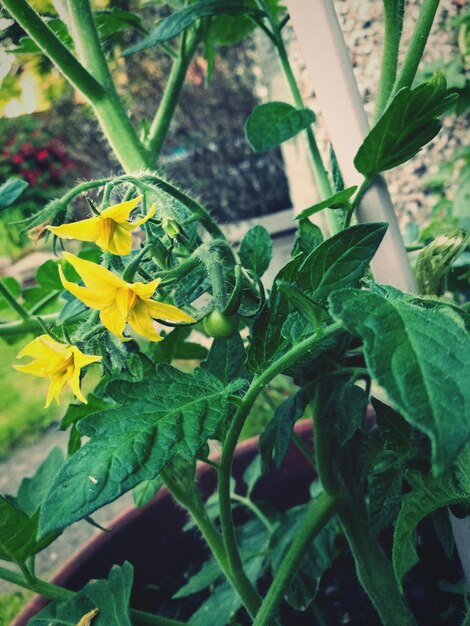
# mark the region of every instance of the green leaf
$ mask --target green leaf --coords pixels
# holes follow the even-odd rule
[[[315,114],[309,109],[296,109],[292,105],[281,102],[273,102],[257,106],[248,117],[245,124],[245,132],[247,140],[254,152],[264,152],[272,149],[295,136],[300,132],[309,127],[315,121]]]
[[[137,383],[114,381],[107,388],[108,395],[119,405],[115,408],[101,411],[82,420],[78,425],[80,432],[91,439],[68,460],[54,481],[41,511],[41,534],[51,532],[89,515],[98,508],[115,499],[144,480],[152,480],[177,455],[187,460],[194,459],[208,438],[212,437],[225,419],[228,409],[228,396],[240,388],[237,382],[226,385],[203,369],[197,369],[193,375],[184,373],[167,365],[159,365],[154,377]]]
[[[243,15],[239,16],[221,15],[213,18],[209,35],[214,44],[226,46],[232,46],[242,41],[250,35],[257,27],[256,22],[250,18]]]
[[[224,576],[216,560],[211,560],[204,563],[199,571],[192,575],[188,582],[184,585],[178,591],[173,597],[175,599],[186,597],[203,590],[207,588],[216,582],[221,580]]]
[[[49,259],[39,267],[36,273],[36,279],[39,285],[48,289],[62,291],[63,289],[58,270],[60,262]]]
[[[142,26],[140,16],[135,14],[115,7],[109,10],[94,11],[94,19],[100,38],[108,38],[119,32],[130,29],[135,29],[146,33]]]
[[[301,261],[299,256],[287,263],[276,276],[268,301],[254,323],[252,331],[252,339],[248,352],[247,366],[252,371],[262,371],[277,356],[288,348],[288,344],[281,335],[282,327],[289,312],[289,304],[286,296],[276,288],[276,282],[280,280],[292,282],[296,279]]]
[[[305,219],[318,212],[326,208],[335,209],[340,209],[344,208],[349,209],[351,206],[350,199],[357,189],[357,186],[353,186],[338,192],[326,199],[304,210],[294,218],[297,220]]]
[[[277,407],[273,416],[267,425],[259,440],[259,447],[263,465],[263,472],[267,471],[272,463],[279,469],[282,464],[288,449],[292,434],[292,431],[296,421],[302,417],[309,400],[307,395],[301,390],[292,395]]]
[[[429,436],[432,444],[433,472],[439,474],[449,467],[469,438],[470,432],[470,387],[467,374],[470,366],[470,339],[462,320],[455,315],[446,314],[443,307],[428,309],[421,307],[417,298],[411,303],[406,293],[399,299],[399,290],[394,290],[393,297],[383,297],[375,293],[343,289],[330,295],[330,309],[333,316],[342,321],[348,330],[363,340],[367,365],[374,382],[382,387],[388,396],[389,404],[402,415],[409,423]]]
[[[290,255],[294,258],[297,254],[302,253],[307,257],[323,240],[322,232],[318,226],[307,219],[301,219],[298,224],[293,247]]]
[[[164,482],[160,475],[155,478],[150,480],[144,481],[135,487],[133,491],[133,495],[134,503],[136,507],[142,507],[149,503],[157,494],[161,488],[164,484]]]
[[[111,407],[110,403],[92,394],[87,394],[87,404],[82,403],[78,404],[70,404],[67,409],[61,421],[60,428],[64,430],[91,414],[95,413],[101,410]]]
[[[456,94],[448,94],[446,82],[442,74],[437,73],[431,80],[413,89],[406,87],[398,92],[375,126],[370,131],[357,153],[354,162],[356,169],[369,179],[378,173],[395,167],[409,160],[425,145],[437,135],[441,128],[439,117],[443,115],[457,98]]]
[[[161,20],[148,36],[133,46],[123,52],[123,56],[127,56],[170,40],[194,24],[196,20],[202,17],[209,17],[223,14],[236,16],[239,15],[263,15],[263,12],[245,3],[234,2],[233,0],[204,0],[206,1],[194,3],[180,10]]]
[[[211,286],[211,282],[206,270],[202,264],[197,266],[190,272],[179,280],[174,293],[174,302],[176,306],[181,307],[191,303],[209,290]]]
[[[401,582],[406,573],[419,561],[416,550],[416,528],[419,522],[427,516],[440,509],[452,505],[468,505],[470,499],[462,493],[448,476],[437,478],[425,478],[417,472],[408,472],[407,478],[412,487],[412,491],[405,496],[395,529],[393,547],[393,563],[397,579]]]
[[[272,252],[272,240],[267,230],[262,225],[256,225],[247,232],[242,240],[238,254],[241,262],[244,267],[253,271],[257,276],[261,277],[268,268],[271,260]]]
[[[249,375],[245,368],[245,351],[242,339],[238,333],[227,338],[214,340],[210,349],[207,359],[201,366],[218,378],[226,385],[238,378],[247,378]]]
[[[317,246],[303,262],[297,280],[297,285],[309,293],[316,302],[325,302],[331,292],[342,287],[357,285],[364,274],[380,243],[387,229],[387,224],[381,223],[369,223],[352,226],[338,233]]]
[[[25,180],[17,178],[10,178],[0,186],[0,211],[8,207],[14,203],[28,186],[28,184]]]
[[[133,577],[133,567],[129,562],[125,562],[120,566],[114,565],[110,572],[108,579],[94,580],[90,582],[70,600],[63,602],[52,602],[28,622],[28,626],[77,626],[80,619],[90,611],[98,608],[98,612],[92,622],[93,626],[132,626],[129,614],[129,606]]]
[[[32,478],[24,478],[21,483],[15,499],[15,505],[30,517],[37,511],[49,489],[51,480],[58,472],[64,463],[64,455],[61,449],[56,446],[50,453],[43,463],[41,464]]]
[[[9,500],[0,495],[0,559],[15,562],[24,562],[28,556],[35,553],[37,525],[37,516],[33,520],[25,513],[19,509]]]
[[[320,579],[326,569],[330,567],[335,554],[335,547],[334,542],[336,535],[334,525],[330,521],[320,532],[309,546],[286,592],[286,599],[290,605],[299,610],[305,610],[311,603],[315,597]],[[272,566],[273,576],[275,576],[292,542],[296,538],[302,527],[309,505],[301,505],[291,509],[284,514],[281,522],[271,539],[272,551]]]

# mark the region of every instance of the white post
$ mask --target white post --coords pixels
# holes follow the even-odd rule
[[[329,134],[345,183],[349,186],[361,184],[363,177],[354,167],[353,159],[369,129],[369,125],[362,101],[354,76],[348,53],[333,5],[331,0],[287,0],[286,4],[290,14],[291,22],[304,54],[304,59],[312,81],[317,100]],[[392,203],[384,179],[379,176],[365,194],[356,213],[359,222],[383,221],[389,224],[387,233],[371,265],[376,282],[392,285],[405,291],[416,292],[416,284],[410,266]]]

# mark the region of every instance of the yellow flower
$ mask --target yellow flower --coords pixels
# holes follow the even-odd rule
[[[128,255],[132,247],[132,240],[131,231],[144,223],[154,215],[156,206],[153,204],[146,216],[134,222],[129,221],[129,216],[141,199],[142,195],[136,198],[105,209],[97,216],[56,227],[48,226],[47,228],[58,237],[66,239],[76,239],[81,241],[94,242],[105,251],[118,255]]]
[[[127,323],[138,334],[151,341],[158,341],[162,339],[155,330],[153,323],[153,318],[163,319],[178,322],[195,322],[193,318],[175,306],[150,300],[160,282],[160,278],[145,284],[140,282],[128,283],[105,268],[94,263],[79,258],[69,253],[64,253],[64,257],[69,261],[85,283],[85,288],[66,280],[61,267],[59,266],[61,280],[64,287],[88,306],[100,311],[100,320],[107,329],[124,341],[123,332]]]
[[[41,377],[51,379],[45,405],[47,409],[54,398],[59,404],[59,395],[66,383],[81,402],[88,403],[80,388],[80,375],[81,369],[90,364],[101,360],[101,356],[83,354],[76,346],[59,343],[47,335],[41,335],[26,345],[16,357],[31,356],[34,360],[24,365],[14,365],[13,367],[19,371]]]

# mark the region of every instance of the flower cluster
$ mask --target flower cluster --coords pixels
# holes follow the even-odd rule
[[[64,251],[63,256],[77,272],[85,286],[69,281],[59,265],[59,273],[63,287],[89,307],[98,311],[101,323],[122,341],[127,340],[123,333],[127,325],[139,335],[150,341],[163,340],[154,327],[153,319],[162,319],[175,322],[192,323],[196,320],[174,305],[155,301],[152,298],[160,282],[158,278],[147,283],[138,282],[129,283],[104,267]],[[87,402],[80,389],[80,373],[82,368],[102,358],[98,356],[83,354],[76,346],[59,343],[45,334],[31,342],[18,354],[18,358],[30,355],[36,359],[27,365],[15,366],[19,370],[36,376],[49,378],[51,382],[46,402],[46,408],[54,398],[58,401],[59,394],[67,382],[79,400]],[[155,212],[154,204],[146,215],[135,221],[129,221],[129,216],[143,197],[138,197],[104,209],[99,215],[49,229],[57,237],[93,242],[106,251],[119,255],[129,255],[132,247],[131,231],[151,218]]]

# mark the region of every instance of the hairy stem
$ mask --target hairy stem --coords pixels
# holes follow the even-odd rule
[[[402,31],[404,11],[404,0],[383,0],[384,12],[384,45],[381,71],[376,104],[375,119],[377,120],[382,114],[387,105],[390,96],[396,79],[398,59],[399,47]]]
[[[309,509],[305,516],[305,522],[290,547],[283,560],[255,619],[253,626],[268,626],[276,615],[280,604],[289,585],[309,546],[315,537],[337,511],[341,500],[339,496],[332,496],[324,493],[310,505]]]
[[[261,374],[254,379],[235,414],[224,442],[219,471],[219,483],[218,487],[221,528],[232,574],[241,579],[246,578],[237,544],[232,516],[230,478],[234,451],[246,419],[256,399],[265,386],[277,375],[281,373],[314,347],[326,339],[340,333],[343,329],[342,323],[335,323],[325,329],[321,336],[315,335],[301,342],[287,352]]]
[[[95,113],[106,136],[124,170],[128,172],[152,166],[152,162],[144,146],[140,141],[118,94],[102,49],[90,5],[89,0],[69,0],[68,4],[71,33],[80,59],[89,72],[105,87],[105,97],[91,100]]]
[[[147,141],[146,147],[152,156],[155,162],[157,162],[179,99],[189,65],[200,41],[199,32],[189,31],[186,36],[186,32],[182,35],[180,53],[176,57],[172,66],[163,95],[154,118],[151,124]]]
[[[11,293],[6,284],[0,281],[0,294],[8,303],[13,310],[18,313],[23,320],[29,320],[31,316],[29,312],[18,302],[12,293]]]
[[[265,11],[268,17],[274,37],[274,43],[293,99],[296,107],[301,108],[305,106],[290,63],[280,28],[272,14],[269,5],[266,0],[258,0],[258,4],[261,9]],[[321,199],[325,199],[332,195],[333,191],[312,129],[310,126],[305,132],[311,159],[312,168]],[[341,230],[341,225],[335,211],[328,210],[326,214],[331,232],[334,234]]]
[[[189,512],[193,518],[227,579],[239,596],[250,615],[255,616],[260,604],[260,599],[255,589],[247,578],[235,576],[230,567],[228,556],[222,539],[216,530],[207,514],[206,510],[199,493],[194,486],[191,496],[182,492],[177,483],[172,478],[167,471],[164,475],[165,483],[170,491],[179,503],[183,505]]]
[[[405,87],[411,87],[417,72],[432,25],[439,5],[439,0],[424,0],[421,5],[420,13],[415,28],[406,56],[394,88],[394,93]]]

